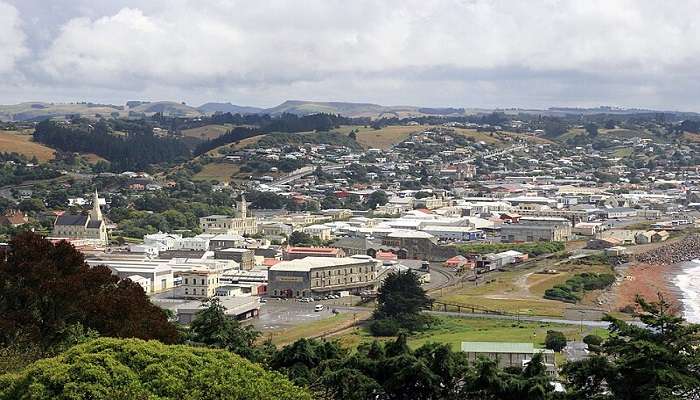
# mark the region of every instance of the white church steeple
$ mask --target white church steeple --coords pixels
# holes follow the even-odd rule
[[[103,219],[99,203],[99,199],[97,190],[95,190],[93,197],[93,199],[92,208],[90,212],[90,216],[91,220],[96,221],[102,220]]]

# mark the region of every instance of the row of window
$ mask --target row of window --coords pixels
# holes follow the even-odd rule
[[[330,271],[320,271],[322,272],[317,271],[315,275],[316,278],[324,277],[333,275],[333,271],[332,270]],[[373,266],[371,267],[359,267],[356,272],[361,273],[370,272],[370,271],[374,272],[374,268]],[[339,270],[341,269],[335,270],[335,275],[341,275],[341,270],[344,275],[348,275],[348,269],[346,268],[347,269]],[[351,268],[350,267],[349,272],[351,274],[355,273],[355,269]],[[328,272],[327,274],[325,273]]]
[[[207,280],[207,279],[202,278],[201,280],[200,278],[201,284],[201,285],[214,284],[214,283],[218,284],[219,282],[219,278],[212,278]],[[192,285],[197,285],[197,281],[196,277],[191,279]],[[187,285],[189,284],[189,280],[188,278],[184,278],[184,284]]]

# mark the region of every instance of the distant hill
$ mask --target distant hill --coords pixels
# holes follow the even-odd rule
[[[168,116],[183,117],[196,117],[202,115],[202,112],[196,108],[180,103],[168,101],[155,102],[145,103],[129,109],[129,111],[143,113],[148,115],[156,113],[161,113]]]
[[[229,102],[224,103],[208,102],[196,108],[203,113],[212,114],[218,112],[224,113],[229,112],[233,114],[237,113],[242,114],[255,114],[260,113],[264,111],[264,109],[256,107],[235,105]]]
[[[27,102],[11,105],[0,105],[0,121],[39,121],[47,118],[64,117],[77,114],[84,116],[94,116],[98,114],[108,118],[113,113],[118,113],[121,115],[126,115],[124,107],[112,105],[91,103],[57,103],[35,102]]]

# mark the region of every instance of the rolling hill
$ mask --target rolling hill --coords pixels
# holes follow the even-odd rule
[[[229,102],[223,103],[210,102],[202,105],[196,108],[201,112],[207,114],[212,114],[218,112],[224,113],[229,112],[233,114],[239,113],[240,114],[255,114],[260,113],[264,111],[264,109],[256,107],[235,105]]]

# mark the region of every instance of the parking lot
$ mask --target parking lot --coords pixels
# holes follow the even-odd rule
[[[333,311],[334,306],[350,306],[355,304],[359,301],[359,297],[355,296],[349,296],[338,299],[317,301],[305,303],[294,299],[279,299],[271,298],[265,303],[261,305],[260,313],[258,317],[250,321],[253,326],[262,331],[282,329],[315,321],[334,316]],[[325,308],[321,311],[315,311],[316,304],[323,304]]]

